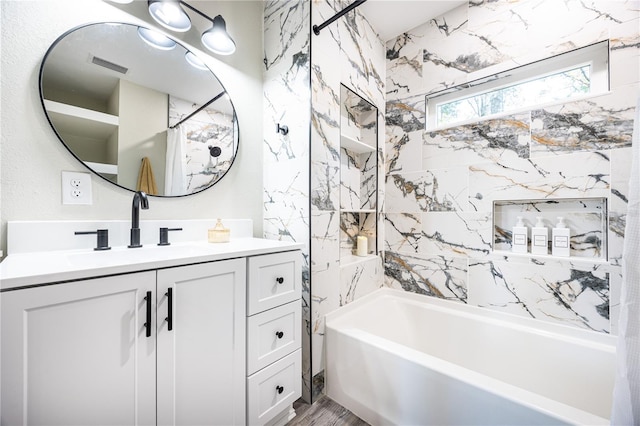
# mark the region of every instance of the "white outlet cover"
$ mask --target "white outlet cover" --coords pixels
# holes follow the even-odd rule
[[[62,203],[65,204],[88,205],[92,205],[92,195],[91,174],[89,173],[62,171],[61,189],[62,193]]]

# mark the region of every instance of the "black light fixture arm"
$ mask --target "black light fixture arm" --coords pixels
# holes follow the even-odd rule
[[[313,25],[312,29],[315,35],[319,35],[321,30],[332,23],[336,20],[352,10],[359,6],[367,0],[356,0],[351,4],[341,11],[321,24],[319,25]]]
[[[213,19],[209,17],[209,16],[200,11],[187,3],[181,0],[178,0],[178,3],[186,7],[192,11],[203,17],[208,20],[212,22],[213,22]]]
[[[224,95],[226,94],[226,91],[223,91],[207,102],[190,114],[181,120],[177,123],[169,127],[169,128],[173,129],[178,127],[180,125],[185,122],[198,113],[204,109]]]

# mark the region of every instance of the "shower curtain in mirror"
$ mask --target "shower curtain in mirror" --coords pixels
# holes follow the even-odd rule
[[[619,323],[619,338],[617,348],[617,370],[611,421],[611,425],[640,425],[640,97],[637,103],[632,144],[632,163],[623,253],[623,282],[621,292],[621,307]]]
[[[186,159],[185,155],[186,137],[183,127],[179,125],[175,128],[169,128],[167,131],[167,145],[165,175],[165,196],[178,195],[186,195]]]

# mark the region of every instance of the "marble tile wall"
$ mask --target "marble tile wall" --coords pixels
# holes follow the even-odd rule
[[[264,170],[263,181],[264,189],[263,230],[265,238],[303,243],[303,281],[302,300],[303,308],[302,365],[303,399],[311,402],[311,304],[310,281],[310,221],[309,196],[310,140],[309,136],[310,120],[310,12],[310,3],[306,0],[269,0],[264,2],[264,70],[263,74],[264,94],[263,104],[264,108],[263,121],[264,136],[263,153]],[[288,126],[289,130],[287,136],[275,131],[278,124]]]
[[[347,251],[353,246],[352,234],[357,228],[378,220],[378,248],[382,247],[382,213],[374,214],[371,219],[362,220],[360,214],[340,214],[341,202],[350,206],[360,204],[359,208],[367,208],[368,199],[374,199],[377,191],[378,212],[381,212],[384,177],[381,169],[384,139],[385,71],[385,46],[364,16],[356,9],[323,29],[319,35],[312,35],[311,63],[312,109],[311,124],[311,283],[312,391],[314,398],[322,392],[324,385],[323,373],[324,367],[324,315],[380,286],[382,282],[382,256],[347,265],[340,262],[342,248]],[[341,156],[340,141],[341,107],[341,83],[378,108],[378,140],[377,163],[374,156],[356,157],[347,153]],[[319,25],[352,2],[346,0],[312,0],[312,23]],[[348,168],[364,161],[373,167],[378,167],[377,185],[370,185],[375,176],[347,175],[341,182],[341,162]],[[347,196],[355,193],[368,195],[364,198]],[[341,198],[341,187],[346,190]]]
[[[187,181],[186,193],[192,193],[206,188],[223,176],[231,166],[237,149],[234,136],[234,121],[232,115],[216,110],[215,103],[183,123],[187,139],[185,148]],[[186,117],[193,113],[198,106],[174,96],[169,96],[169,126],[176,124]],[[210,155],[209,146],[218,146],[222,152],[220,156],[214,158]]]
[[[618,296],[621,279],[621,260],[630,165],[629,156],[635,104],[640,82],[640,0],[497,0],[473,0],[387,42],[385,177],[385,285],[392,287],[605,333],[616,333]],[[425,95],[472,80],[607,39],[610,44],[610,91],[598,96],[433,131],[425,129]],[[503,233],[508,239],[500,240],[493,234],[493,201],[498,200],[549,200],[588,197],[607,199],[608,218],[598,218],[600,229],[604,223],[606,257],[593,259],[522,256],[494,253],[494,249],[508,249],[511,240],[508,230]],[[585,242],[574,241],[576,249]],[[597,253],[592,246],[584,252]]]

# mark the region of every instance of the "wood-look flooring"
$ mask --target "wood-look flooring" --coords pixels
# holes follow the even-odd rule
[[[310,426],[314,425],[321,426],[369,426],[369,424],[361,419],[351,412],[326,396],[322,396],[311,405],[310,405],[300,399],[293,404],[296,411],[296,417],[286,424],[286,426]]]

